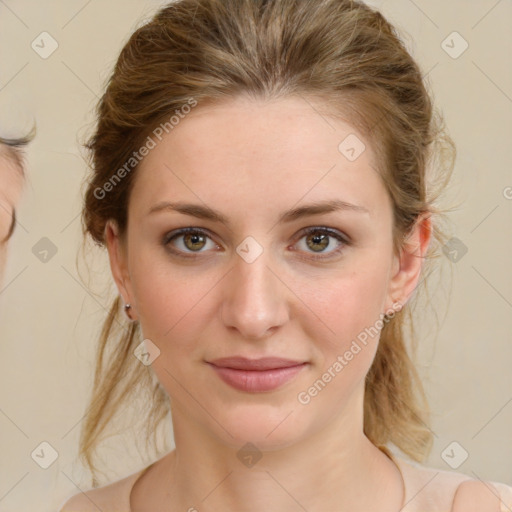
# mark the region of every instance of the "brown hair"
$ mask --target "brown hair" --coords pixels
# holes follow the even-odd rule
[[[399,250],[420,215],[442,215],[435,202],[449,180],[455,157],[455,146],[443,127],[442,117],[434,109],[419,68],[394,29],[379,12],[358,1],[326,0],[311,2],[299,0],[178,0],[163,8],[147,23],[135,31],[123,48],[97,108],[97,126],[86,146],[90,151],[92,172],[86,188],[82,219],[84,234],[103,247],[106,220],[115,219],[122,233],[126,230],[128,201],[137,166],[125,166],[153,129],[192,99],[199,105],[226,100],[240,94],[267,99],[298,95],[321,100],[326,115],[346,118],[367,137],[376,153],[380,173],[394,204],[394,247]],[[385,323],[374,362],[365,380],[364,432],[376,446],[391,442],[416,461],[423,461],[431,449],[433,438],[428,426],[430,411],[421,382],[406,346],[406,326],[410,328],[411,350],[415,350],[416,337],[412,321],[412,306],[410,302]],[[152,435],[156,446],[156,428],[170,411],[168,397],[151,370],[133,357],[134,341],[141,337],[138,322],[126,324],[118,296],[112,303],[100,336],[92,395],[80,438],[80,455],[92,472],[96,484],[93,456],[101,435],[113,417],[129,399],[147,393],[148,414],[146,443]],[[439,253],[439,247],[446,239],[438,223],[433,223],[433,235],[423,272]],[[114,174],[124,166],[126,172],[113,184]],[[106,200],[104,184],[111,181]]]

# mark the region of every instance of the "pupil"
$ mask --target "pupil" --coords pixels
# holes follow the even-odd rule
[[[322,249],[323,249],[328,246],[327,236],[325,235],[313,235],[312,238],[314,244],[322,244],[322,240],[324,242],[321,248]]]
[[[192,235],[188,235],[188,237],[191,241],[193,245],[200,243],[200,239],[202,238],[202,235],[194,234],[190,234]]]

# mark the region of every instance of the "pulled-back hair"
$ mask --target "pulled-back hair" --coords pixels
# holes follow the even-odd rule
[[[296,96],[320,100],[326,115],[346,119],[366,137],[376,154],[379,173],[392,200],[394,215],[393,243],[396,251],[403,247],[416,221],[424,214],[441,219],[442,212],[435,204],[453,169],[455,146],[443,127],[442,117],[435,109],[421,72],[392,25],[377,11],[356,0],[178,0],[159,10],[153,18],[134,32],[122,50],[97,109],[97,125],[86,146],[90,151],[92,172],[87,182],[82,217],[85,240],[89,235],[96,244],[105,246],[104,231],[107,220],[114,219],[123,235],[127,224],[127,208],[137,165],[125,166],[155,128],[193,100],[197,107],[243,95],[253,98],[274,99]],[[364,433],[376,446],[392,443],[417,462],[426,460],[433,442],[429,422],[430,410],[413,358],[417,338],[413,325],[412,306],[410,302],[384,324],[375,358],[365,380]],[[113,300],[99,339],[93,388],[80,439],[80,456],[95,476],[94,452],[111,419],[129,402],[145,394],[148,405],[146,440],[156,439],[157,426],[170,412],[169,398],[150,368],[143,365],[132,355],[141,334],[139,322],[127,323],[123,315],[119,296]],[[433,236],[422,271],[427,274],[446,237],[437,222],[433,222]]]

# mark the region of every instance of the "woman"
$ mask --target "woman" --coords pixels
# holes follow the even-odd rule
[[[14,232],[16,225],[16,208],[21,198],[24,182],[24,169],[22,148],[31,141],[36,131],[33,129],[31,133],[23,138],[15,139],[0,138],[0,252],[0,282],[2,281],[7,261],[7,253],[8,243]]]
[[[93,487],[97,487],[93,453],[110,418],[140,390],[149,393],[148,432],[153,433],[170,411],[176,447],[144,469],[117,482],[71,497],[61,511],[261,510],[396,511],[503,511],[512,505],[512,488],[500,483],[475,481],[465,474],[421,467],[432,446],[425,396],[406,347],[405,324],[413,296],[445,237],[437,220],[436,195],[448,181],[453,162],[452,141],[443,132],[418,67],[383,16],[360,2],[341,0],[306,2],[299,0],[179,0],[160,10],[153,19],[135,32],[124,47],[99,107],[97,129],[88,145],[94,170],[88,184],[83,212],[84,232],[107,250],[118,293],[101,334],[93,393],[81,437],[81,454],[93,473]],[[393,455],[386,445],[392,443],[412,460]],[[426,171],[440,171],[435,180]]]

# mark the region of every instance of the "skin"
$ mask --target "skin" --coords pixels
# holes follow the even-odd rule
[[[297,394],[308,389],[348,349],[361,331],[373,325],[397,301],[405,305],[419,280],[422,261],[432,235],[429,218],[420,218],[400,255],[392,253],[392,204],[376,168],[370,143],[347,122],[319,116],[320,104],[295,98],[266,101],[237,97],[219,105],[195,108],[142,160],[130,198],[126,236],[121,236],[114,222],[108,222],[105,234],[112,272],[123,300],[132,305],[131,316],[140,322],[143,335],[161,350],[152,367],[170,397],[176,449],[158,461],[134,486],[131,497],[132,510],[225,510],[262,511],[332,510],[349,511],[374,510],[378,502],[380,512],[400,510],[404,488],[399,470],[363,433],[364,380],[376,353],[379,336],[374,336],[327,386],[305,406],[298,401]],[[309,362],[303,371],[279,389],[264,393],[244,393],[227,386],[204,361],[234,355],[256,358],[271,355]],[[337,211],[278,224],[277,219],[283,211],[327,199],[339,199],[368,208],[368,213]],[[147,214],[151,207],[163,201],[186,201],[220,210],[229,220],[231,226],[170,211]],[[302,232],[308,226],[332,228],[352,241],[334,256],[340,242],[331,237],[327,248]],[[348,134],[357,134],[367,148],[353,163],[338,151],[338,145]],[[237,254],[236,247],[249,235],[263,247],[263,253],[250,264]],[[164,235],[183,227],[202,227],[210,236],[195,242],[182,235],[164,247]],[[251,468],[241,464],[236,452],[249,441],[258,447],[263,457]],[[181,258],[171,253],[168,246],[183,254],[196,255],[196,259]],[[325,260],[315,261],[312,256],[324,254]]]
[[[21,197],[23,186],[23,177],[21,171],[11,160],[7,154],[7,148],[0,147],[0,283],[3,282],[3,278],[7,259],[8,240],[12,232],[14,215],[15,209],[19,202]]]

